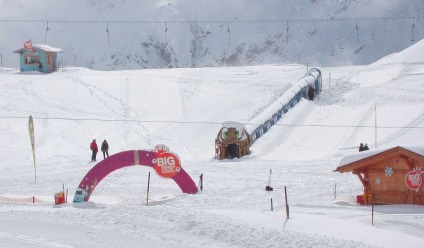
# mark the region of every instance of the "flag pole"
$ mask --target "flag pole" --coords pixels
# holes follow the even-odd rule
[[[375,148],[377,148],[377,104],[375,101]]]
[[[33,159],[35,174],[35,183],[37,178],[36,170],[36,166],[35,151],[35,142],[34,131],[34,127],[32,115],[30,115],[28,123],[30,139],[32,149]]]

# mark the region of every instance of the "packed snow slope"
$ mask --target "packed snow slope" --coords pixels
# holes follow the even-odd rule
[[[83,67],[99,70],[114,70],[152,68],[167,68],[221,66],[241,66],[280,63],[314,64],[331,66],[367,64],[391,53],[400,51],[424,38],[423,18],[424,4],[421,0],[371,0],[306,0],[302,1],[288,0],[195,0],[79,0],[67,1],[45,0],[0,0],[0,53],[3,59],[3,66],[18,68],[19,59],[13,52],[30,39],[35,44],[46,44],[63,49],[65,52],[60,54],[60,65]]]
[[[337,67],[322,68],[324,87],[322,93],[314,102],[303,100],[292,109],[266,134],[254,143],[251,155],[239,159],[219,161],[214,160],[214,139],[223,121],[249,122],[270,105],[307,71],[300,65],[269,65],[249,67],[114,71],[95,71],[83,68],[65,68],[53,74],[22,73],[15,69],[3,69],[0,73],[0,245],[7,247],[335,247],[418,247],[423,245],[424,211],[422,206],[401,205],[375,206],[374,227],[371,223],[371,207],[356,205],[356,195],[362,194],[361,184],[354,175],[333,172],[343,156],[356,153],[359,142],[369,143],[370,148],[419,143],[424,139],[424,65],[422,41],[407,50],[367,66]],[[194,195],[184,195],[173,181],[151,174],[149,206],[145,206],[149,167],[136,166],[115,171],[98,184],[89,202],[55,206],[53,195],[64,187],[69,189],[68,202],[72,199],[77,186],[84,176],[95,164],[90,162],[89,144],[94,137],[99,142],[108,139],[111,154],[126,150],[153,149],[155,144],[164,144],[180,156],[183,167],[197,183],[200,174],[204,174],[204,190]],[[37,178],[35,182],[28,126],[28,115],[34,116]],[[285,217],[284,187],[287,187],[290,218]],[[34,204],[23,202],[32,195],[43,202]],[[268,183],[275,189],[271,193],[264,190]],[[274,211],[269,210],[273,198]]]

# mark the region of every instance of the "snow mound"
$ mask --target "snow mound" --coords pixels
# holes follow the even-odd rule
[[[391,54],[375,62],[374,64],[379,65],[385,64],[402,63],[424,63],[424,40],[422,40],[400,52]]]

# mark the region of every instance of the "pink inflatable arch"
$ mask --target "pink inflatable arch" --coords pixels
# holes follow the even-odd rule
[[[73,202],[79,202],[88,201],[95,188],[100,182],[103,179],[109,174],[114,171],[125,167],[139,165],[148,166],[154,168],[160,176],[168,177],[174,180],[184,193],[193,194],[198,192],[197,186],[188,174],[180,166],[178,156],[168,151],[167,147],[163,148],[165,146],[156,146],[156,151],[136,150],[124,151],[113,155],[97,164],[85,175],[76,191]],[[163,167],[169,169],[163,171],[164,175],[158,171]],[[165,174],[171,170],[169,168],[175,168],[172,174]],[[170,163],[173,167],[169,167]]]

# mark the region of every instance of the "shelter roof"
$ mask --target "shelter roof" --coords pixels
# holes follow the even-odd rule
[[[389,147],[384,147],[376,149],[361,152],[344,157],[339,163],[338,168],[334,171],[345,172],[350,172],[356,169],[364,167],[370,166],[376,163],[395,156],[400,154],[402,155],[420,160],[424,162],[424,146],[420,145],[399,145],[401,146]]]
[[[222,123],[222,127],[227,127],[225,128],[233,127],[237,129],[244,130],[242,129],[246,129],[245,125],[239,122],[231,121],[224,121],[226,122]]]
[[[59,53],[57,52],[62,52],[64,51],[60,48],[51,47],[51,46],[43,44],[32,44],[32,47],[36,49],[39,49],[46,52],[54,52]],[[25,50],[25,48],[21,48],[16,50],[15,49],[14,53],[19,53],[23,50]]]

